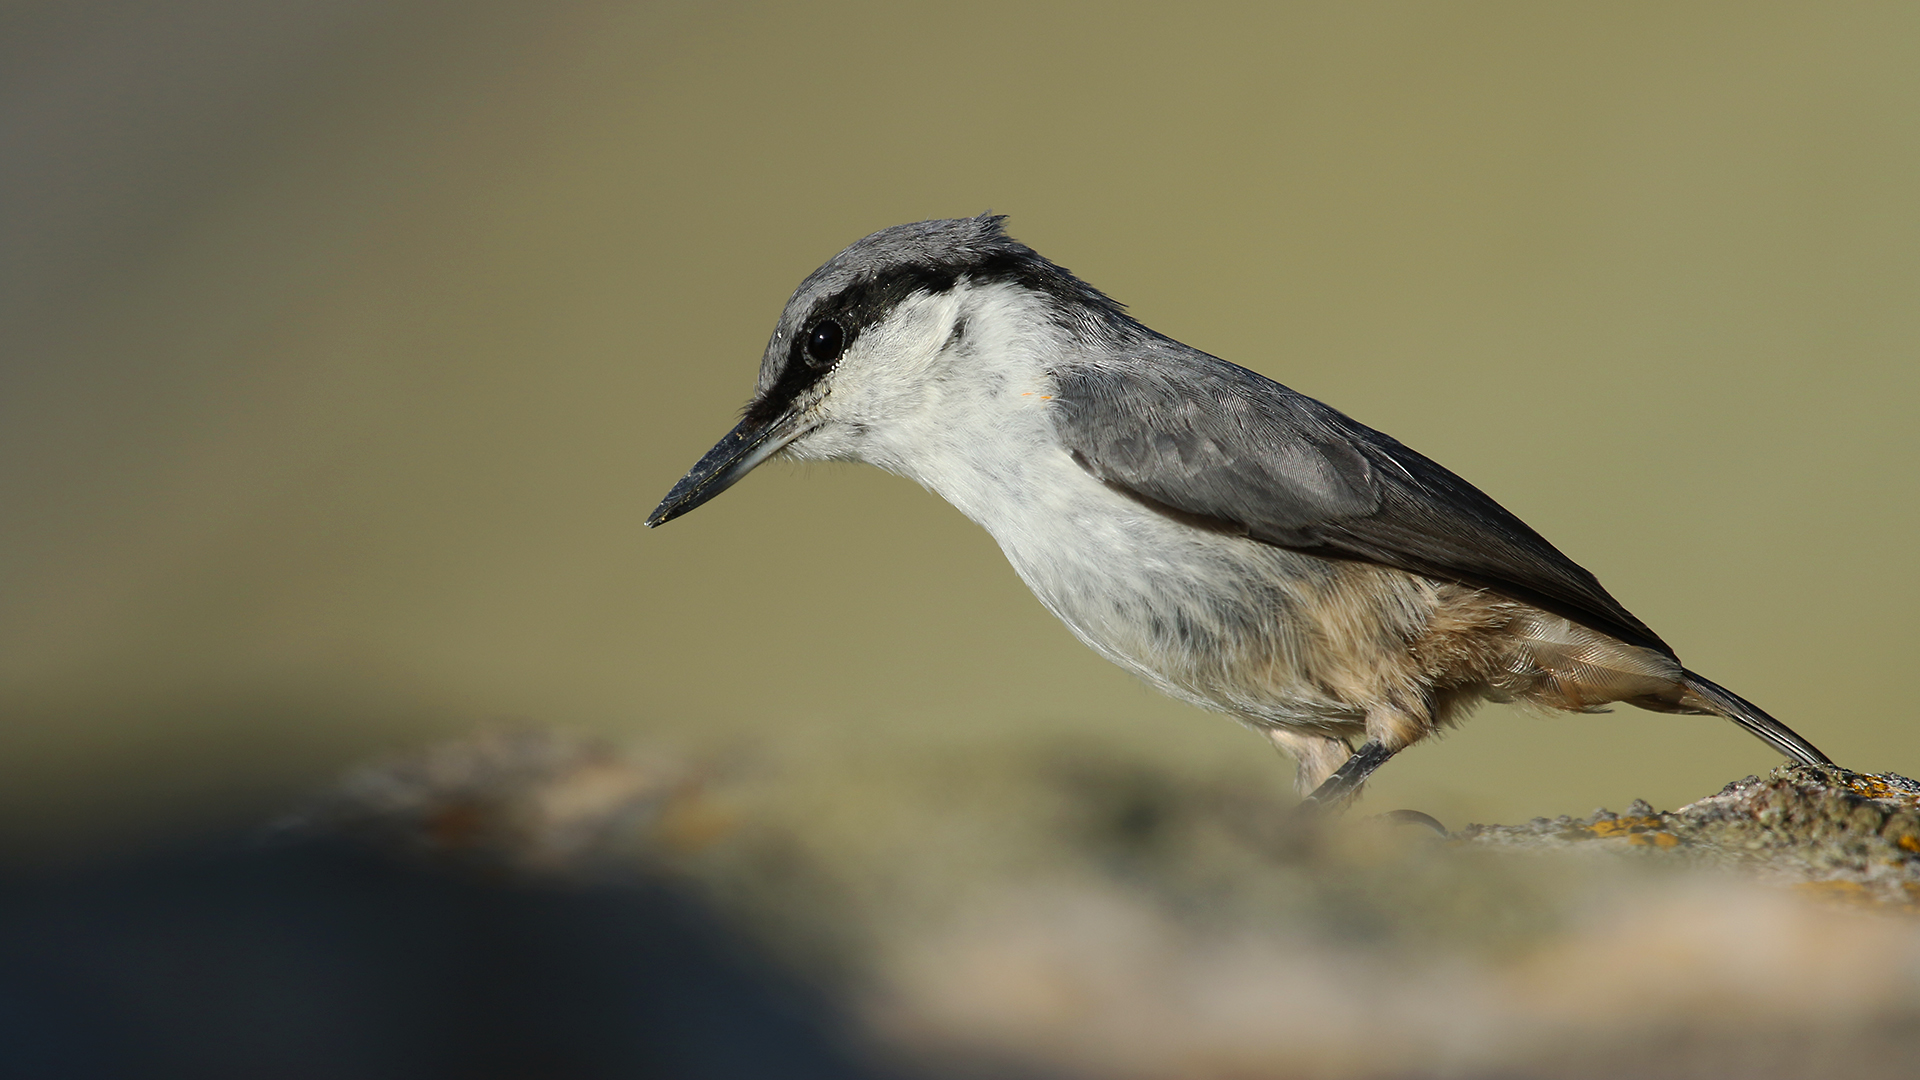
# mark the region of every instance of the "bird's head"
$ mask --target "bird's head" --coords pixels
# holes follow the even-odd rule
[[[926,408],[952,381],[982,378],[976,359],[985,350],[1043,353],[1048,340],[1089,342],[1135,326],[1118,304],[1005,234],[1000,215],[927,221],[890,227],[856,242],[807,277],[789,300],[766,348],[755,392],[740,422],[679,481],[645,522],[651,528],[686,513],[715,497],[769,457],[875,460],[876,449],[909,423],[939,423]]]

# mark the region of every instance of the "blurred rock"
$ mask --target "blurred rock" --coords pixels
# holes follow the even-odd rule
[[[262,838],[227,838],[87,867],[0,874],[0,1076],[52,1080],[332,1078],[711,1078],[715,1080],[860,1080],[876,1074],[848,1051],[830,1003],[777,967],[695,893],[643,861],[593,858],[595,840],[673,815],[672,775],[565,740],[525,733],[456,744],[351,779],[340,794]]]
[[[1667,813],[1648,806],[1444,833],[1364,810],[1306,837],[1288,826],[1281,780],[1254,773],[1202,778],[1076,746],[994,745],[924,757],[700,760],[526,730],[502,731],[365,767],[260,843],[6,885],[0,1035],[11,1049],[5,1075],[548,1076],[867,1076],[878,1066],[905,1076],[1011,1078],[1815,1077],[1846,1069],[1900,1075],[1920,1049],[1920,924],[1914,918],[1920,786],[1902,777],[1786,767]]]
[[[397,853],[498,864],[527,874],[565,877],[699,846],[728,828],[725,815],[706,802],[703,770],[670,755],[621,752],[604,743],[570,738],[539,728],[498,729],[355,770],[332,795],[278,824],[282,833],[350,836]]]
[[[310,824],[467,860],[480,856],[517,873],[580,875],[638,863],[685,884],[861,1018],[869,1042],[904,1071],[926,1076],[1195,1077],[1816,1077],[1842,1059],[1850,1070],[1899,1072],[1920,1048],[1920,928],[1909,915],[1920,859],[1920,786],[1902,777],[1785,767],[1668,813],[1644,805],[1510,826],[1470,825],[1447,836],[1359,811],[1306,845],[1289,839],[1284,796],[1244,777],[1196,778],[1077,747],[983,747],[979,754],[888,759],[879,776],[858,761],[691,763],[526,733],[460,744],[363,772]]]

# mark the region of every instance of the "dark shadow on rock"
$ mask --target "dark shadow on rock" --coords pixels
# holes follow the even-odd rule
[[[512,880],[394,859],[336,840],[304,840],[262,847],[236,845],[61,876],[15,877],[0,883],[0,1076],[27,1078],[495,1078],[648,1077],[805,1080],[872,1076],[838,1040],[834,1019],[821,1002],[746,952],[716,919],[675,890],[647,877],[566,886]]]

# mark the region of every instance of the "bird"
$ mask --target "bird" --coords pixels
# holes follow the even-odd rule
[[[1800,764],[1832,765],[1825,753],[1759,707],[1684,667],[1671,647],[1570,558],[1475,486],[1411,448],[1309,396],[1148,328],[1105,294],[1009,235],[1002,214],[894,225],[855,242],[801,281],[774,328],[743,418],[674,485],[645,523],[654,528],[705,504],[769,458],[863,462],[918,482],[988,531],[1035,596],[1088,647],[1174,698],[1237,718],[1293,758],[1303,809],[1344,807],[1391,756],[1457,724],[1482,701],[1518,702],[1584,714],[1618,702],[1664,713],[1721,715]]]

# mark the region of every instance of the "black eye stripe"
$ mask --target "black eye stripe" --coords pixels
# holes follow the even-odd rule
[[[928,265],[896,270],[885,275],[863,279],[816,304],[802,326],[796,345],[804,347],[812,330],[830,320],[843,331],[842,349],[849,345],[867,328],[881,321],[902,302],[915,293],[937,295],[949,292],[966,272],[960,267]]]
[[[1009,248],[975,257],[915,265],[898,265],[857,280],[841,290],[816,301],[788,340],[788,355],[773,385],[746,410],[748,419],[770,420],[782,414],[804,391],[827,378],[841,355],[866,331],[916,292],[937,296],[951,291],[963,277],[978,283],[1011,282],[1046,296],[1058,296],[1077,302],[1076,312],[1092,311],[1109,325],[1134,326],[1117,303],[1025,248]],[[829,321],[840,329],[840,345],[830,360],[810,351],[814,333]],[[1084,318],[1064,325],[1071,332],[1085,332]]]

